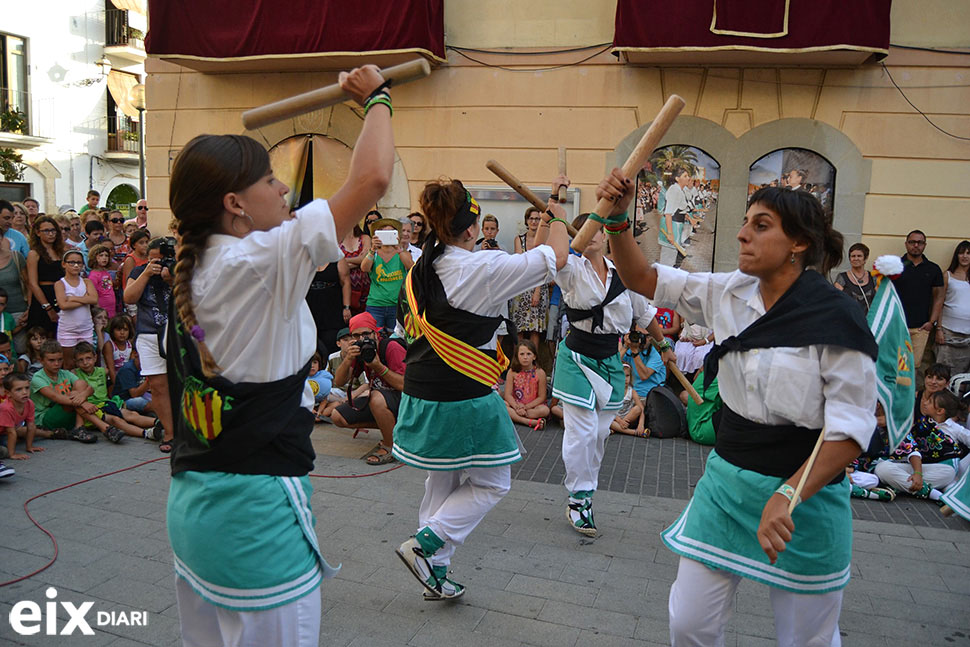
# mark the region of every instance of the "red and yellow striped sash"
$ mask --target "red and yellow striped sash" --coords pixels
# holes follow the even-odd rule
[[[405,281],[406,295],[410,312],[405,317],[405,329],[413,340],[425,334],[432,348],[447,365],[458,372],[489,387],[497,383],[502,372],[508,367],[509,362],[499,345],[497,351],[497,359],[493,359],[489,355],[459,339],[444,332],[431,324],[423,313],[419,313],[412,282],[413,273],[409,273]]]

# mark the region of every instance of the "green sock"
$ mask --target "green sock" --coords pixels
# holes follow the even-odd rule
[[[426,527],[419,531],[415,536],[426,556],[429,556],[433,554],[444,545],[444,541],[438,537],[430,527]]]

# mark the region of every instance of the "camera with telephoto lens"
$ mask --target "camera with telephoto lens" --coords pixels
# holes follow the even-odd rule
[[[159,250],[162,256],[160,264],[163,268],[167,268],[173,277],[175,273],[176,257],[176,239],[172,237],[165,237],[159,247]]]
[[[371,338],[362,338],[352,343],[360,349],[360,358],[365,363],[369,363],[373,361],[377,354],[377,344],[375,340]]]
[[[499,245],[496,239],[486,239],[484,242],[485,247],[489,249],[499,249]]]

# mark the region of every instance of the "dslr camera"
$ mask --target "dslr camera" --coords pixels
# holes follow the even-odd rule
[[[484,242],[485,247],[489,249],[499,249],[499,245],[496,239],[486,239]]]
[[[377,343],[375,339],[371,338],[362,338],[352,343],[360,349],[360,359],[365,363],[369,363],[373,361],[377,354]]]
[[[170,273],[174,278],[176,261],[176,246],[177,240],[173,237],[165,237],[160,245],[159,250],[161,252],[162,258],[160,262],[161,266],[168,269]]]
[[[643,346],[646,339],[644,334],[636,330],[631,330],[628,334],[628,340],[630,344],[634,344],[639,346]]]

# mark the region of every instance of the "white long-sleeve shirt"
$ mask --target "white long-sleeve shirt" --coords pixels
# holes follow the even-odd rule
[[[812,345],[803,347],[780,347],[755,349],[745,352],[729,352],[720,361],[718,380],[720,394],[725,404],[738,414],[755,422],[774,425],[793,424],[807,428],[825,428],[826,440],[852,439],[865,449],[875,426],[876,374],[874,361],[862,352],[831,345]],[[713,328],[716,339],[720,342],[741,331],[766,313],[757,278],[736,271],[729,273],[690,273],[655,263],[659,276],[653,304],[674,309],[688,320]]]
[[[602,282],[592,264],[586,257],[570,254],[565,265],[556,276],[555,281],[562,291],[562,302],[575,309],[590,309],[601,304],[605,298],[616,270],[613,262],[606,258],[607,271],[606,284]],[[633,319],[645,329],[656,314],[656,310],[642,295],[626,290],[604,308],[603,328],[592,331],[592,318],[569,324],[586,332],[624,334],[630,330]]]

